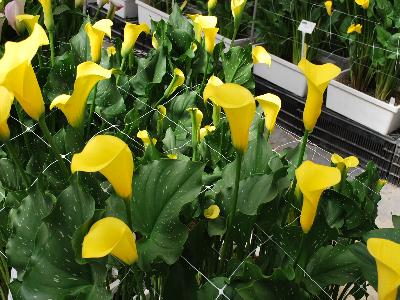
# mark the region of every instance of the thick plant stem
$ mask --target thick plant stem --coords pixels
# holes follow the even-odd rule
[[[296,163],[296,168],[297,168],[301,165],[303,161],[306,148],[308,140],[309,132],[306,130],[305,129],[301,144],[300,152],[297,164]]]
[[[200,90],[201,92],[204,88],[205,81],[208,73],[208,68],[210,60],[210,57],[211,55],[207,53],[206,66],[202,81],[200,88]]]
[[[241,151],[237,151],[236,172],[235,179],[235,183],[232,197],[231,202],[231,207],[227,222],[227,229],[225,237],[223,246],[222,247],[220,262],[222,265],[226,258],[229,250],[229,252],[231,251],[232,235],[232,226],[237,207],[238,194],[239,188],[240,177],[242,162],[243,154]]]
[[[93,90],[93,99],[90,108],[88,122],[86,136],[86,138],[87,140],[90,134],[91,122],[92,124],[93,116],[94,112],[96,103],[97,85],[96,83]]]
[[[25,187],[28,189],[30,185],[25,171],[20,160],[19,159],[17,154],[12,144],[8,141],[4,143],[9,154],[12,160],[16,166],[23,180]]]
[[[230,47],[231,49],[234,45],[234,44],[238,31],[240,23],[240,18],[234,20],[234,31],[231,42]]]
[[[198,155],[198,124],[196,124],[196,113],[193,111],[191,111],[192,130],[192,151],[193,149],[192,156],[192,161],[197,161]]]
[[[219,127],[218,126],[220,122],[221,107],[214,103],[213,104],[213,109],[212,116],[213,124],[215,127]]]
[[[265,134],[265,138],[268,143],[271,133],[271,131],[267,129]]]
[[[50,30],[48,31],[49,35],[50,48],[51,60],[51,66],[54,67],[55,63],[55,54],[54,37],[54,30]]]
[[[62,157],[57,147],[49,130],[45,121],[44,115],[42,115],[39,119],[39,125],[47,141],[50,146],[50,148],[57,160],[61,169],[64,174],[64,175],[67,179],[70,175],[70,173],[64,162]]]

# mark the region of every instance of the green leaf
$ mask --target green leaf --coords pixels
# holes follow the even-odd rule
[[[394,215],[392,215],[392,220],[394,227],[395,228],[400,229],[400,216]]]
[[[88,37],[85,28],[86,23],[91,22],[89,21],[91,20],[87,19],[82,23],[82,25],[79,31],[76,35],[71,38],[70,43],[72,51],[77,62],[77,63],[81,63],[87,61],[90,57],[90,46]]]
[[[232,288],[228,285],[229,281],[229,279],[225,277],[217,277],[211,279],[204,284],[198,292],[197,295],[197,299],[205,300],[226,299],[234,299],[234,292]],[[222,296],[219,291],[223,292],[223,293],[226,297]]]
[[[220,216],[217,218],[212,220],[208,220],[208,225],[207,227],[208,233],[210,237],[215,236],[222,236],[226,231],[226,220],[224,217]]]
[[[380,238],[390,240],[397,243],[400,243],[400,229],[398,228],[383,228],[381,229],[373,230],[363,235],[363,240],[366,241],[370,238]]]
[[[14,164],[10,160],[6,159],[0,159],[0,183],[1,181],[3,187],[9,190],[18,191],[16,190],[21,190],[25,189],[24,183],[21,176],[19,172],[15,171],[17,170]]]
[[[11,209],[9,216],[9,220],[12,232],[7,244],[7,250],[6,250],[10,265],[18,271],[19,277],[23,274],[26,266],[32,254],[36,234],[39,228],[42,223],[42,219],[49,213],[52,206],[52,201],[49,195],[43,195],[36,185],[34,189],[27,197],[23,199],[20,206],[16,209]]]
[[[252,71],[253,64],[252,55],[252,45],[248,45],[244,47],[234,47],[230,48],[228,52],[222,55],[222,59],[223,69],[225,77],[225,82],[232,83],[236,83],[241,85],[251,90],[255,88],[255,84]]]
[[[178,258],[183,250],[183,246],[188,236],[188,228],[179,221],[179,213],[184,205],[194,201],[199,193],[201,188],[201,179],[203,170],[203,166],[199,163],[171,160],[161,160],[142,167],[135,176],[133,193],[132,208],[132,212],[133,228],[141,233],[143,237],[139,240],[137,244],[139,255],[139,263],[143,268],[148,268],[150,263],[158,259],[162,260],[169,264],[173,264]]]
[[[104,267],[96,263],[84,265],[80,265],[75,262],[75,256],[71,242],[72,236],[76,230],[93,216],[94,210],[94,201],[92,197],[84,192],[74,183],[60,194],[56,205],[50,215],[44,219],[44,222],[38,232],[35,243],[35,248],[25,274],[19,294],[24,299],[58,299],[70,296],[87,299],[111,299],[110,293],[106,290],[105,285],[106,271]]]
[[[304,279],[308,291],[315,295],[321,294],[321,289],[329,285],[337,284],[338,285],[344,285],[349,282],[355,282],[360,276],[360,270],[356,259],[348,247],[338,244],[335,246],[326,246],[319,249],[315,253],[310,259],[306,267],[306,271],[311,277],[305,276]]]
[[[365,244],[360,242],[359,242],[349,246],[349,248],[352,253],[356,259],[360,268],[361,271],[365,279],[376,289],[377,289],[377,283],[378,281],[377,276],[377,272],[376,263],[374,259],[370,254]]]
[[[126,109],[123,97],[121,95],[115,83],[114,77],[109,80],[104,80],[100,81],[97,85],[96,100],[96,111],[103,117],[107,120],[111,122],[115,121],[116,117],[117,117],[124,113]]]

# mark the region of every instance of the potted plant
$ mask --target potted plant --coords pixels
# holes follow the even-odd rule
[[[373,130],[385,135],[394,131],[400,127],[400,100],[397,89],[399,83],[400,71],[397,66],[399,62],[399,50],[400,26],[398,22],[400,11],[398,7],[389,2],[385,6],[381,6],[378,1],[370,4],[356,5],[349,11],[361,17],[352,19],[348,17],[344,18],[341,29],[342,35],[349,49],[351,64],[350,69],[343,72],[338,80],[333,80],[328,89],[326,105],[329,108]]]

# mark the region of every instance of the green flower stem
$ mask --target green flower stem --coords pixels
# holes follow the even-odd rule
[[[271,133],[271,131],[267,129],[265,134],[265,138],[268,143]]]
[[[306,130],[305,129],[304,134],[301,143],[300,153],[297,164],[296,163],[296,168],[297,168],[301,165],[303,161],[306,148],[308,140],[309,134],[310,133]]]
[[[60,153],[49,130],[45,121],[45,118],[43,114],[39,119],[39,125],[47,141],[50,146],[50,148],[56,158],[63,173],[66,178],[69,178],[70,174],[70,172],[66,166]]]
[[[296,270],[298,262],[304,249],[305,244],[305,240],[307,235],[308,234],[302,233],[299,249],[297,253],[296,257],[294,261],[294,270]]]
[[[201,92],[204,88],[205,82],[208,72],[208,68],[210,60],[210,56],[211,56],[210,54],[206,53],[206,66],[202,81],[201,85],[200,86],[200,90]]]
[[[198,125],[196,122],[196,113],[194,110],[190,112],[191,116],[192,126],[192,147],[193,151],[192,156],[192,161],[197,161],[198,155]]]
[[[126,56],[122,58],[122,61],[120,67],[120,71],[123,72],[124,72],[124,71],[126,64]],[[120,74],[116,75],[116,85],[118,85],[120,79],[120,75],[118,75]]]
[[[220,122],[221,107],[214,103],[213,104],[213,110],[212,115],[213,125],[217,128]]]
[[[19,159],[14,147],[13,146],[9,141],[5,142],[4,143],[9,154],[12,160],[16,166],[18,171],[20,174],[23,180],[25,187],[28,189],[30,185],[28,178],[20,160]]]
[[[95,109],[96,101],[97,87],[97,83],[96,83],[93,89],[93,99],[90,108],[88,122],[86,135],[86,139],[88,139],[90,134],[90,129],[93,118],[94,111]]]
[[[50,30],[48,30],[49,36],[50,47],[51,57],[51,66],[54,67],[55,63],[55,54],[54,37],[54,30],[52,29]]]
[[[240,22],[241,16],[235,19],[234,20],[234,30],[233,35],[231,41],[230,47],[231,49],[234,45],[235,40],[237,35],[240,24]]]
[[[343,190],[345,186],[345,184],[347,180],[347,171],[348,171],[346,167],[343,167],[342,171],[341,169],[341,180],[339,184],[338,192],[341,193],[342,193]]]
[[[227,222],[227,229],[224,242],[221,253],[221,258],[220,262],[223,264],[228,254],[231,250],[232,238],[232,226],[237,207],[238,195],[240,178],[242,162],[243,154],[242,152],[237,150],[236,172],[235,179],[235,183],[232,197],[231,202],[231,206]]]
[[[165,92],[164,95],[154,104],[152,108],[154,109],[155,108],[160,104],[162,104],[163,101],[167,98]]]

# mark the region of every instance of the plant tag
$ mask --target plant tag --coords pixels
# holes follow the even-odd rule
[[[298,30],[304,33],[311,34],[315,28],[316,25],[317,24],[310,21],[304,20],[302,20],[298,28]]]
[[[391,97],[389,101],[389,104],[395,106],[395,101],[396,101],[394,97]]]

